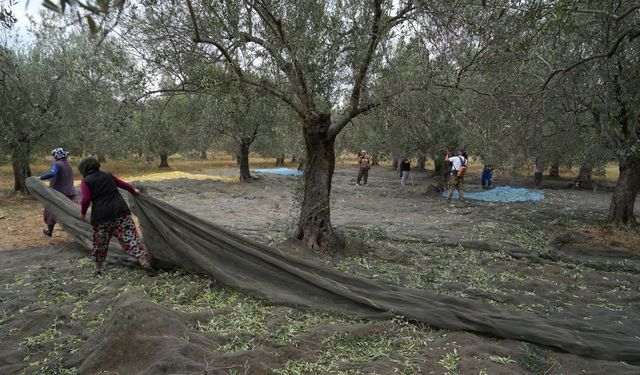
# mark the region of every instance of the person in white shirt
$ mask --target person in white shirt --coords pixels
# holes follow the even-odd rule
[[[466,168],[467,160],[466,154],[463,149],[459,149],[456,156],[451,157],[448,151],[445,155],[445,161],[452,163],[451,171],[447,183],[448,191],[448,195],[447,202],[451,203],[453,193],[454,189],[458,190],[460,197],[459,201],[464,202],[464,172],[461,172],[463,168]]]

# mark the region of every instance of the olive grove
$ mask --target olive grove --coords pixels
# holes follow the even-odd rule
[[[295,237],[321,253],[333,253],[343,246],[343,238],[331,223],[331,184],[337,152],[357,152],[364,147],[378,156],[394,159],[415,155],[420,163],[433,158],[437,174],[443,170],[442,153],[446,147],[464,147],[484,162],[515,171],[542,158],[555,174],[561,165],[580,165],[579,183],[589,183],[592,174],[612,159],[618,162],[620,173],[606,222],[617,225],[635,224],[634,207],[640,186],[639,117],[638,113],[640,8],[634,1],[479,2],[457,1],[298,1],[236,0],[217,3],[195,0],[159,2],[106,1],[101,3],[60,1],[46,6],[76,20],[75,28],[88,27],[95,49],[81,39],[56,38],[60,60],[47,51],[49,60],[37,57],[45,51],[43,33],[30,52],[3,49],[3,99],[33,90],[43,97],[20,102],[23,115],[3,116],[4,150],[11,150],[17,175],[29,175],[27,159],[38,139],[65,122],[83,123],[91,136],[80,142],[94,152],[119,153],[99,150],[100,137],[111,138],[131,129],[151,139],[165,139],[163,145],[126,146],[160,154],[164,166],[167,153],[190,150],[204,153],[220,140],[239,155],[241,178],[250,180],[248,154],[252,144],[263,153],[280,158],[281,150],[297,153],[302,142],[305,162],[304,191]],[[98,114],[70,111],[63,94],[90,100],[83,107],[99,108]],[[20,78],[26,68],[47,78],[36,82]],[[132,64],[114,45],[136,58]],[[80,48],[83,53],[68,54],[72,47]],[[52,110],[54,101],[67,110]],[[69,70],[80,60],[85,66]],[[69,7],[79,10],[72,17]],[[38,82],[47,86],[30,88]],[[13,106],[11,99],[1,105]]]

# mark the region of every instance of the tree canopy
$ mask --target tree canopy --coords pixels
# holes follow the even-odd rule
[[[620,175],[606,222],[618,225],[635,224],[634,207],[640,186],[640,50],[640,5],[630,0],[530,2],[346,0],[299,1],[231,0],[217,3],[195,0],[180,2],[72,1],[44,1],[53,12],[34,28],[35,41],[27,46],[2,48],[0,67],[2,74],[2,153],[11,156],[16,172],[16,190],[22,190],[19,176],[29,175],[29,156],[47,149],[42,138],[74,148],[79,153],[119,155],[142,152],[161,155],[161,162],[172,152],[203,152],[214,147],[238,154],[241,179],[250,180],[248,155],[251,148],[271,157],[290,152],[305,158],[304,191],[296,237],[318,251],[331,253],[342,245],[341,236],[331,224],[330,199],[336,152],[367,149],[377,157],[433,159],[440,169],[443,149],[462,146],[485,163],[507,170],[516,170],[542,159],[548,165],[579,165],[589,174],[611,161],[619,163]],[[11,16],[4,8],[0,21],[10,31]]]

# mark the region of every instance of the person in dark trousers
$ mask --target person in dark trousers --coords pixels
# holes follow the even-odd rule
[[[368,155],[367,154],[366,150],[362,150],[358,157],[359,169],[357,180],[357,185],[361,185],[361,181],[363,182],[362,185],[367,185],[368,175],[371,163]]]
[[[406,182],[410,174],[411,166],[410,168],[410,163],[409,159],[404,158],[400,164],[400,169],[401,185],[404,186],[406,185]]]
[[[541,188],[542,184],[543,175],[544,169],[544,163],[542,157],[537,157],[535,163],[534,180],[534,184],[535,188]]]
[[[73,184],[74,178],[73,169],[67,161],[70,152],[63,148],[55,148],[51,153],[54,160],[49,171],[38,178],[41,180],[49,180],[49,187],[63,194],[71,200],[77,203],[76,196],[76,192]],[[42,232],[45,236],[52,237],[56,221],[55,217],[46,208],[44,211],[44,221],[47,226],[47,228],[42,229]]]
[[[448,195],[447,202],[451,203],[452,198],[454,189],[458,191],[460,196],[459,201],[464,203],[464,173],[466,169],[467,160],[466,153],[463,149],[459,149],[456,156],[451,157],[449,151],[445,155],[445,161],[452,163],[450,175],[448,181]]]
[[[304,169],[304,159],[302,158],[297,158],[297,171],[303,171]]]
[[[92,205],[91,217],[90,221],[94,231],[92,242],[94,243],[90,254],[95,258],[96,272],[100,273],[107,255],[108,247],[112,236],[116,236],[124,251],[137,258],[141,266],[148,270],[152,270],[149,263],[146,249],[142,243],[131,215],[130,209],[118,190],[120,188],[128,191],[133,194],[140,194],[138,190],[128,183],[109,173],[100,171],[100,163],[94,157],[89,157],[81,161],[78,168],[83,176],[80,186],[82,195],[80,218],[84,221],[88,206]]]
[[[487,165],[485,165],[483,169],[482,175],[481,178],[481,186],[486,189],[488,189],[492,187],[492,170],[491,166]]]

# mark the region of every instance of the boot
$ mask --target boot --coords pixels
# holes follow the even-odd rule
[[[52,237],[52,235],[55,224],[51,224],[53,225],[47,225],[49,226],[45,229],[42,229],[42,232],[45,236]]]

